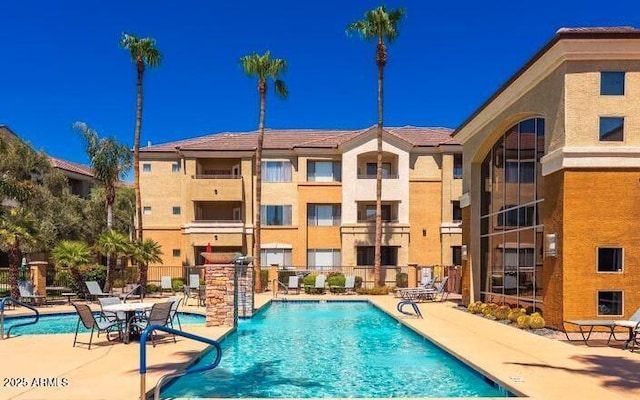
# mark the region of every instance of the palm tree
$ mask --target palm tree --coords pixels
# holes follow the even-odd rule
[[[255,53],[241,57],[240,63],[246,75],[258,79],[259,105],[259,122],[258,141],[255,154],[256,172],[256,191],[254,228],[254,254],[255,288],[256,292],[261,291],[260,275],[261,267],[261,192],[262,190],[261,185],[262,181],[261,176],[261,161],[264,136],[265,118],[265,107],[267,88],[267,80],[270,79],[274,81],[274,88],[277,95],[284,99],[288,96],[288,91],[284,82],[278,76],[285,73],[287,68],[287,62],[283,59],[271,58],[270,52],[266,51],[262,56]]]
[[[375,286],[384,286],[384,276],[381,266],[382,220],[382,143],[383,121],[383,82],[384,68],[387,62],[387,47],[385,41],[391,44],[399,34],[397,27],[398,23],[405,14],[405,10],[401,8],[388,11],[384,6],[380,6],[365,13],[365,19],[350,23],[346,30],[347,36],[357,32],[364,40],[377,40],[376,55],[376,62],[378,69],[378,110],[377,133],[377,159],[376,182],[376,210],[375,233],[374,264]]]
[[[152,38],[139,38],[135,36],[124,33],[120,43],[122,47],[130,51],[131,58],[136,67],[137,73],[137,93],[136,116],[134,139],[134,183],[136,199],[137,233],[137,239],[142,241],[143,237],[142,208],[139,174],[139,158],[140,140],[142,125],[143,91],[143,77],[146,66],[155,67],[161,63],[162,55],[155,47],[155,40]]]
[[[0,210],[0,250],[8,253],[10,294],[13,298],[19,298],[18,280],[19,274],[19,268],[22,259],[23,253],[33,250],[33,246],[37,243],[37,236],[36,221],[34,215],[30,212],[19,207],[15,207],[4,211]]]
[[[112,229],[106,231],[99,237],[95,246],[96,250],[101,254],[110,256],[107,268],[106,284],[105,285],[104,291],[107,292],[111,290],[113,286],[116,263],[117,259],[129,253],[131,244],[130,240],[124,235]]]
[[[57,267],[58,266],[69,269],[76,283],[77,288],[85,292],[84,280],[79,270],[80,266],[88,264],[91,262],[91,252],[89,247],[85,242],[77,241],[63,240],[56,245],[52,251],[52,258]]]
[[[113,206],[115,202],[116,194],[116,187],[119,181],[123,179],[131,166],[131,154],[127,146],[120,144],[113,138],[99,138],[96,132],[83,122],[76,122],[74,126],[81,134],[85,142],[87,154],[90,160],[95,179],[102,183],[105,189],[105,199],[107,215],[107,229],[112,229],[113,225]]]
[[[142,289],[143,298],[146,290],[148,267],[150,263],[162,263],[161,255],[163,254],[160,245],[155,241],[149,238],[142,241],[138,241],[134,242],[132,248],[133,260],[138,263],[140,267],[139,272],[139,283]]]

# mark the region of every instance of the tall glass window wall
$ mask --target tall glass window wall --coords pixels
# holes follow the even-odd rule
[[[520,122],[506,131],[495,144],[481,165],[482,178],[481,183],[481,292],[485,300],[541,306],[543,289],[540,274],[542,266],[543,242],[543,227],[539,215],[543,200],[541,188],[543,183],[540,160],[544,153],[545,144],[544,133],[544,118],[534,118]]]

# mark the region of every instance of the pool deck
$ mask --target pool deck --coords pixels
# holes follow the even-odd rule
[[[573,344],[532,334],[458,310],[452,302],[418,304],[425,319],[416,319],[396,312],[397,299],[390,296],[321,296],[291,295],[286,300],[334,299],[345,300],[369,300],[388,313],[467,362],[495,381],[533,399],[617,399],[640,398],[640,354],[622,350],[618,342],[609,346],[588,347],[583,344]],[[139,346],[136,342],[126,345],[119,342],[108,342],[104,336],[95,337],[91,351],[84,347],[72,347],[73,334],[18,336],[0,342],[0,358],[3,362],[1,376],[3,383],[0,398],[7,399],[137,399],[140,391],[139,364]],[[166,341],[148,349],[147,390],[151,390],[161,376],[180,369],[204,349],[204,344],[177,337],[178,342]],[[192,333],[216,339],[228,333],[230,328],[210,328],[192,325],[183,329]],[[71,306],[61,304],[38,308],[43,313],[74,311]],[[273,297],[268,293],[255,296],[257,308],[265,304]],[[54,386],[38,386],[38,378],[58,378],[58,382],[48,379]],[[203,307],[181,307],[181,311],[201,313],[205,311]],[[24,379],[25,386],[15,386],[16,381],[9,378]],[[81,334],[78,339],[88,341],[88,334]],[[19,309],[6,314],[15,315],[19,313]],[[62,378],[68,383],[63,386]]]

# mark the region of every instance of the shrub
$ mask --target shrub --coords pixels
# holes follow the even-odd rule
[[[495,310],[494,315],[497,320],[508,320],[511,309],[509,306],[505,305],[501,305]]]
[[[355,291],[359,294],[368,295],[387,295],[391,292],[391,288],[387,286],[381,286],[383,287],[365,288],[360,288]]]
[[[316,276],[315,274],[310,274],[306,276],[305,276],[302,281],[305,286],[315,286]]]
[[[528,329],[530,326],[530,316],[526,315],[520,315],[517,319],[517,324],[518,328],[524,329]]]
[[[484,303],[480,301],[476,301],[475,303],[470,303],[467,308],[469,312],[476,314],[481,313],[481,307]]]
[[[78,268],[83,281],[97,281],[101,288],[105,288],[104,287],[106,280],[106,275],[107,267],[103,265],[96,264],[92,265]],[[69,288],[74,292],[81,294],[86,291],[86,287],[80,288],[73,278],[69,283]]]
[[[487,303],[483,309],[482,312],[485,317],[489,318],[493,318],[495,317],[495,313],[499,306],[497,304],[493,303]]]
[[[340,274],[339,275],[335,275],[331,276],[328,277],[326,282],[327,286],[339,286],[344,287],[345,285],[346,279],[344,275]]]
[[[289,277],[292,276],[296,276],[298,272],[293,270],[287,271],[281,270],[283,271],[278,271],[278,280],[283,283],[283,284],[288,285]]]
[[[396,287],[401,288],[407,288],[408,286],[408,274],[403,272],[400,272],[396,274]]]
[[[146,289],[146,293],[155,293],[160,291],[161,290],[160,286],[153,284],[147,284]]]
[[[184,286],[184,282],[182,278],[178,277],[175,277],[171,279],[171,283],[172,287],[173,290],[178,292],[182,291]]]
[[[67,288],[71,288],[72,284],[73,284],[74,280],[72,273],[68,270],[60,270],[55,273],[53,281],[53,285]]]
[[[518,318],[521,316],[526,315],[526,309],[522,308],[514,308],[509,312],[508,317],[509,320],[515,323],[517,323]]]
[[[359,276],[355,276],[355,289],[362,288],[363,278]]]
[[[125,286],[125,282],[123,279],[119,278],[118,279],[114,279],[114,282],[113,287],[116,288],[122,288]]]
[[[544,319],[540,313],[536,312],[530,315],[529,324],[532,329],[539,329],[544,328],[546,324]]]

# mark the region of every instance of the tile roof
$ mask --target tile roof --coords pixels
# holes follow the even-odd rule
[[[93,172],[90,166],[88,166],[49,156],[47,156],[52,166],[59,169],[76,173],[90,177],[94,176]]]
[[[267,150],[302,148],[335,148],[370,130],[372,127],[359,130],[329,130],[307,129],[265,129],[263,148]],[[178,148],[182,150],[243,151],[254,151],[257,144],[257,131],[235,133],[225,132],[161,144],[144,147],[139,150],[143,152],[169,152],[174,151]],[[417,147],[431,147],[446,144],[458,144],[451,137],[452,129],[444,128],[434,128],[405,126],[407,127],[384,127],[385,131]]]

